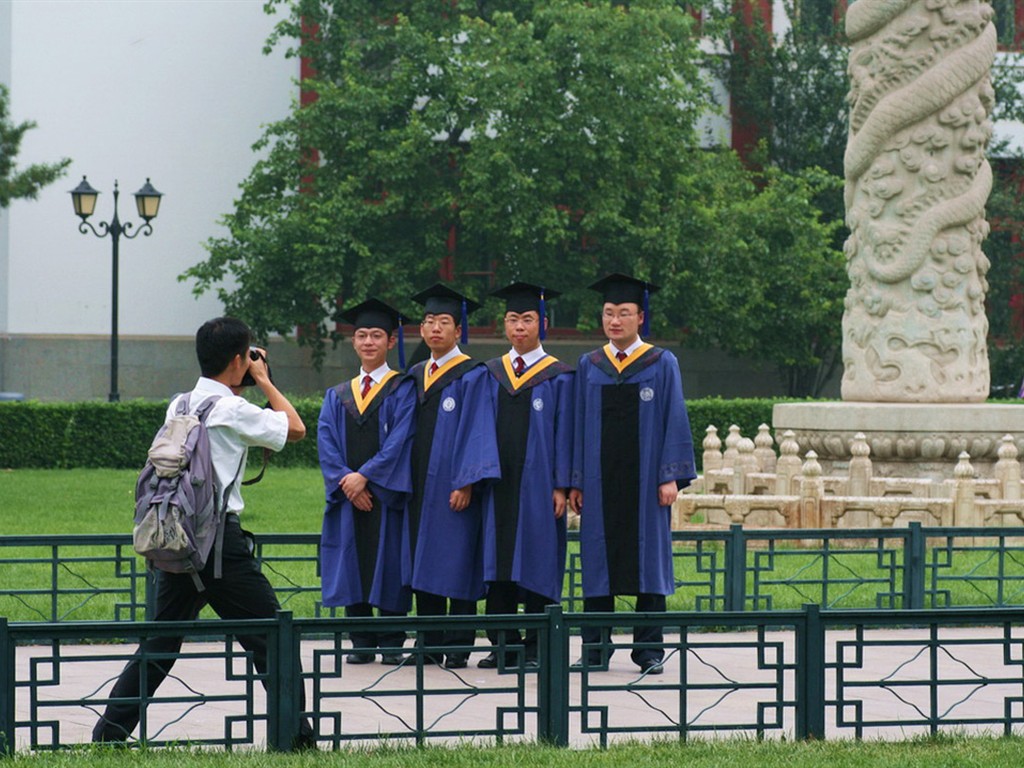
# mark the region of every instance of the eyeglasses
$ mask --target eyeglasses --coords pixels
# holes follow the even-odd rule
[[[527,326],[537,325],[539,323],[539,319],[536,315],[530,314],[522,315],[512,314],[508,314],[504,319],[505,324],[510,326],[520,324]]]
[[[421,324],[423,326],[434,326],[442,328],[453,327],[455,326],[454,319],[447,315],[439,315],[437,316],[428,316],[424,318]]]
[[[637,316],[639,313],[626,310],[617,312],[609,310],[603,310],[602,317],[607,320],[617,319],[622,320],[627,320]]]
[[[384,331],[380,329],[366,330],[356,330],[354,334],[354,339],[361,342],[364,341],[371,340],[379,342],[384,341],[388,338],[388,334]]]

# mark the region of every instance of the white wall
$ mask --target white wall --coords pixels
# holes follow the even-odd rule
[[[4,333],[7,327],[8,304],[7,299],[7,287],[9,283],[9,264],[8,251],[9,229],[8,225],[9,217],[6,211],[0,209],[0,334]],[[9,84],[10,80],[10,48],[11,4],[5,0],[0,0],[0,83]],[[0,355],[0,383],[3,379],[3,361]]]
[[[14,120],[35,120],[39,127],[26,135],[18,166],[70,157],[73,161],[67,176],[44,190],[37,201],[16,201],[4,216],[10,223],[7,243],[8,275],[0,287],[8,305],[5,320],[0,296],[0,334],[109,334],[111,305],[111,240],[78,233],[69,193],[85,173],[101,194],[94,223],[112,218],[112,190],[115,179],[120,180],[120,219],[138,223],[133,194],[148,178],[165,196],[152,236],[120,241],[120,333],[127,335],[191,335],[202,321],[222,311],[214,295],[193,300],[190,284],[177,282],[177,274],[206,257],[202,242],[223,231],[216,221],[233,208],[239,185],[257,159],[251,149],[265,124],[285,116],[297,92],[298,60],[286,60],[280,50],[264,57],[262,47],[276,20],[264,13],[261,0],[0,0],[0,77],[4,76],[5,45],[9,48],[11,104]],[[0,276],[3,280],[4,246],[0,241]]]

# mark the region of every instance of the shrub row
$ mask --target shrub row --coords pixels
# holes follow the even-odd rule
[[[141,468],[153,436],[163,421],[168,402],[132,401],[117,403],[87,402],[61,403],[0,402],[0,468]],[[733,399],[709,398],[690,401],[688,405],[698,466],[706,427],[713,423],[724,440],[729,425],[738,424],[745,436],[753,437],[761,423],[771,423],[772,407],[776,399]],[[308,439],[288,446],[271,460],[277,466],[317,466],[316,425],[321,403],[320,398],[300,398],[293,401],[309,430]]]

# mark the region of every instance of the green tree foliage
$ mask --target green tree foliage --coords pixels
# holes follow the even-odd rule
[[[715,69],[744,108],[738,118],[752,120],[765,139],[764,163],[791,173],[818,167],[841,180],[848,122],[846,66],[849,52],[843,33],[844,18],[835,16],[833,0],[786,0],[785,8],[792,25],[781,34],[771,34],[761,23],[739,24],[742,12],[728,11],[722,44],[731,54],[714,62]],[[994,230],[984,247],[992,266],[988,276],[987,312],[990,324],[989,345],[994,395],[1014,394],[1024,372],[1024,272],[1024,251],[1019,244],[1024,226],[1020,212],[1024,198],[1020,155],[997,133],[988,150],[998,171],[986,212]],[[1024,117],[1024,100],[1021,93],[1024,76],[1020,53],[999,52],[991,74],[997,100],[993,120],[1020,122]],[[846,237],[841,186],[825,185],[814,199],[824,221],[832,226],[837,247]],[[997,32],[1001,43],[1012,47],[1016,34],[1013,2],[995,3]],[[838,327],[842,312],[841,298],[848,284],[845,278],[824,285],[817,298],[827,301]],[[836,348],[825,350],[823,335],[816,340],[823,366],[835,365],[841,341],[837,330],[830,338]],[[787,375],[820,379],[826,372],[824,367],[817,371],[788,369]],[[791,395],[805,388],[791,386]]]
[[[9,92],[6,86],[0,84],[0,210],[7,208],[14,199],[35,199],[40,189],[64,175],[70,160],[66,159],[50,164],[33,164],[22,170],[16,170],[15,163],[24,134],[36,126],[36,122],[28,121],[17,124],[12,122],[9,112]]]
[[[227,235],[208,241],[209,258],[186,272],[198,292],[217,289],[228,310],[244,317],[261,333],[303,330],[298,339],[321,355],[339,306],[375,293],[404,307],[408,296],[450,268],[453,282],[479,298],[492,285],[523,278],[565,291],[555,306],[557,325],[593,329],[597,320],[594,296],[583,287],[607,271],[628,271],[662,286],[653,312],[657,335],[681,335],[687,345],[717,346],[795,371],[820,365],[826,331],[817,316],[835,309],[817,291],[832,282],[840,256],[831,248],[832,226],[821,221],[811,200],[832,190],[832,180],[818,172],[748,171],[730,151],[700,149],[697,122],[712,106],[706,57],[694,16],[674,0],[639,0],[623,3],[570,0],[374,0],[302,0],[293,3],[267,46],[290,45],[289,55],[306,57],[316,75],[302,84],[317,98],[268,128],[258,146],[262,156],[244,184],[235,211],[224,217]],[[805,374],[793,374],[796,394],[811,393]]]

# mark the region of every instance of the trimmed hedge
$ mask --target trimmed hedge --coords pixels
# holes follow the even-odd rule
[[[153,436],[163,421],[168,402],[132,401],[117,403],[87,402],[65,403],[0,402],[0,468],[141,468]],[[771,423],[772,407],[777,399],[734,399],[709,398],[689,401],[688,407],[698,467],[701,461],[702,444],[708,424],[717,426],[723,440],[731,423],[739,425],[744,435],[753,438],[760,423]],[[317,467],[316,427],[321,403],[321,398],[301,398],[292,400],[310,432],[305,440],[291,444],[270,460],[276,466]]]

